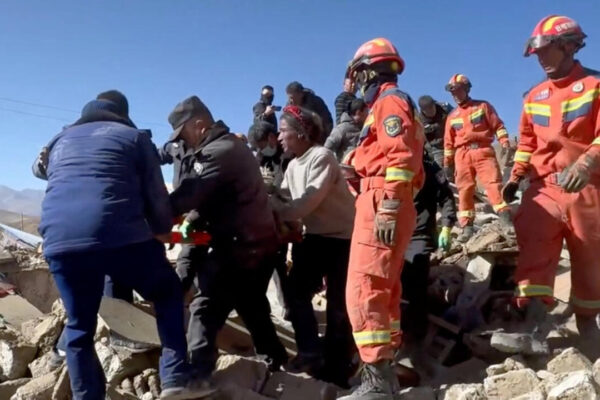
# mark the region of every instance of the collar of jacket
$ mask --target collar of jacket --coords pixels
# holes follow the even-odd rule
[[[212,125],[208,130],[207,136],[201,142],[196,150],[197,153],[199,151],[210,143],[218,139],[223,136],[230,134],[229,128],[225,125],[223,121],[219,120]]]
[[[564,77],[557,79],[553,79],[551,80],[554,85],[559,88],[563,88],[568,86],[576,80],[582,78],[584,70],[579,61],[575,60],[574,66],[568,74]]]

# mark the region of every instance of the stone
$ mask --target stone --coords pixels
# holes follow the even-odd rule
[[[66,311],[64,305],[64,304],[60,298],[59,298],[52,304],[51,313],[55,316],[65,324],[67,319]]]
[[[116,388],[111,386],[107,386],[106,391],[106,400],[139,400],[137,396],[131,393],[125,391],[119,388]]]
[[[399,396],[395,396],[400,400],[436,400],[435,391],[430,387],[411,387],[400,391]]]
[[[154,398],[153,394],[151,392],[147,392],[140,396],[140,399],[143,400],[153,400]]]
[[[12,380],[0,383],[0,399],[9,399],[16,392],[19,387],[23,386],[29,382],[32,378],[19,378],[21,379]]]
[[[538,385],[539,381],[534,371],[530,369],[520,369],[522,370],[510,371],[502,374],[489,377],[484,380],[484,385],[485,393],[489,400],[509,400],[521,395],[534,391]]]
[[[0,312],[5,322],[9,324],[16,329],[20,329],[23,322],[36,318],[42,317],[43,316],[42,312],[23,297],[15,294],[16,295],[10,295],[0,298]]]
[[[217,386],[227,382],[234,382],[239,387],[255,391],[259,391],[264,385],[267,379],[268,372],[266,364],[255,360],[234,355],[223,355],[217,360],[216,369],[213,375],[213,380]]]
[[[32,379],[26,384],[18,389],[10,400],[50,400],[52,397],[53,389],[59,378],[59,371],[57,371]]]
[[[33,378],[36,378],[50,373],[60,368],[63,365],[53,366],[51,365],[52,357],[52,352],[48,352],[40,357],[32,361],[29,365],[29,369]]]
[[[486,370],[487,375],[488,377],[502,374],[507,372],[516,370],[525,369],[526,367],[517,356],[513,356],[515,357],[510,357],[506,359],[503,363],[499,364],[490,365]]]
[[[555,375],[545,370],[541,370],[536,372],[537,377],[541,380],[544,381],[548,380],[556,378],[555,377]]]
[[[225,383],[221,386],[219,386],[219,393],[223,400],[267,400],[271,399],[253,391],[249,389],[237,386],[235,383],[229,382],[230,383]]]
[[[133,382],[133,386],[135,394],[139,397],[141,397],[147,392],[149,392],[149,388],[147,382],[144,378],[143,374],[141,374],[134,377]]]
[[[123,349],[114,349],[107,342],[106,337],[104,340],[95,343],[95,348],[99,359],[106,376],[107,382],[112,385],[116,385],[125,378],[134,376],[153,366],[158,364],[159,353],[159,349],[138,353]]]
[[[279,371],[272,374],[269,378],[261,394],[265,396],[282,400],[326,399],[335,398],[335,394],[337,390],[336,386],[314,379],[310,378],[306,375],[298,375]]]
[[[592,371],[593,366],[589,359],[582,354],[575,348],[568,348],[561,353],[549,362],[547,366],[547,370],[552,373],[555,374],[579,371],[579,370]]]
[[[486,400],[486,397],[484,393],[484,386],[481,384],[454,384],[445,389],[438,398],[441,400]]]
[[[148,376],[147,381],[150,391],[154,397],[158,398],[160,395],[161,390],[160,387],[160,381],[158,375],[159,374],[156,374]]]
[[[468,254],[472,254],[486,251],[492,245],[504,241],[503,235],[498,231],[494,229],[482,229],[474,235],[465,245],[466,251]],[[491,226],[489,224],[486,228]]]
[[[73,396],[71,391],[69,375],[66,365],[60,370],[60,374],[56,383],[53,389],[51,400],[71,400]]]
[[[53,302],[60,297],[53,278],[46,263],[41,264],[30,266],[20,266],[11,270],[6,270],[5,274],[9,281],[19,288],[20,295],[36,308],[43,313],[50,313]]]
[[[37,346],[41,354],[45,353],[51,350],[57,341],[63,329],[63,324],[59,317],[50,314],[36,319],[24,322],[21,327],[24,337],[33,344]]]
[[[556,386],[549,391],[547,399],[550,400],[597,400],[598,396],[593,379],[590,373],[580,369],[579,371],[571,373]]]
[[[13,380],[25,377],[27,373],[28,365],[34,358],[37,352],[37,347],[27,342],[19,335],[16,332],[7,330],[0,330],[0,381],[9,380]]]
[[[101,303],[98,315],[101,320],[106,324],[111,333],[115,334],[124,342],[159,348],[161,345],[156,325],[156,319],[152,316],[129,303],[123,300],[106,297],[103,297]]]
[[[546,396],[543,392],[539,391],[535,391],[528,393],[514,398],[513,400],[545,400]]]

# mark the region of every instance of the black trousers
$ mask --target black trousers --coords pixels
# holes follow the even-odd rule
[[[427,317],[428,313],[427,295],[428,279],[430,267],[430,256],[433,249],[429,240],[413,239],[410,244],[405,255],[405,261],[401,277],[403,292],[403,299],[409,302],[402,306],[401,321],[401,325],[403,332],[415,338],[423,338],[426,333],[428,321]]]
[[[197,268],[205,262],[208,252],[208,246],[200,246],[189,244],[182,244],[181,249],[176,262],[176,272],[179,277],[183,287],[184,293],[186,293],[192,286],[197,275]]]
[[[322,354],[325,362],[325,374],[348,378],[346,374],[350,371],[352,358],[356,350],[352,335],[352,331],[346,308],[345,293],[350,247],[350,240],[332,238],[316,235],[306,235],[301,243],[294,243],[292,251],[293,266],[288,277],[288,297],[291,321],[294,329],[299,354],[312,355]],[[324,344],[319,340],[317,322],[312,304],[312,297],[323,287],[323,278],[326,279],[327,290],[326,295],[327,302],[326,317],[327,324]]]
[[[260,262],[252,268],[245,267],[243,258],[234,257],[232,249],[212,249],[206,256],[203,263],[196,267],[198,290],[190,305],[190,319],[188,331],[188,344],[192,366],[200,377],[208,377],[214,369],[217,357],[216,338],[218,332],[223,326],[230,312],[235,309],[251,335],[257,354],[269,358],[272,362],[282,364],[287,360],[287,352],[278,337],[273,323],[270,317],[270,308],[266,295],[269,280],[274,270],[273,255],[261,258]]]

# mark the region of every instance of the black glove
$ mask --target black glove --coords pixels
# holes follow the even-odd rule
[[[508,181],[502,189],[502,192],[501,192],[503,200],[507,203],[511,203],[516,200],[516,193],[519,187],[519,182],[512,181]]]
[[[449,166],[445,166],[443,169],[445,174],[447,178],[450,182],[454,182],[454,176],[455,170],[453,165]]]

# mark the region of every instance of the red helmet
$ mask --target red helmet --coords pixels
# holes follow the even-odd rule
[[[548,45],[553,42],[560,40],[565,41],[570,41],[578,44],[577,51],[584,46],[583,40],[587,37],[577,22],[570,18],[565,16],[552,15],[544,18],[537,24],[530,37],[527,41],[524,53],[525,58],[534,53],[539,49]]]
[[[462,74],[454,74],[446,85],[445,88],[446,91],[450,91],[458,87],[463,86],[465,87],[465,90],[469,91],[472,85],[468,77]]]
[[[355,73],[359,70],[373,65],[379,63],[386,61],[390,62],[391,69],[398,74],[402,74],[405,65],[403,60],[394,46],[390,41],[384,38],[376,38],[365,43],[359,47],[348,67],[347,74],[349,77],[354,78]]]

